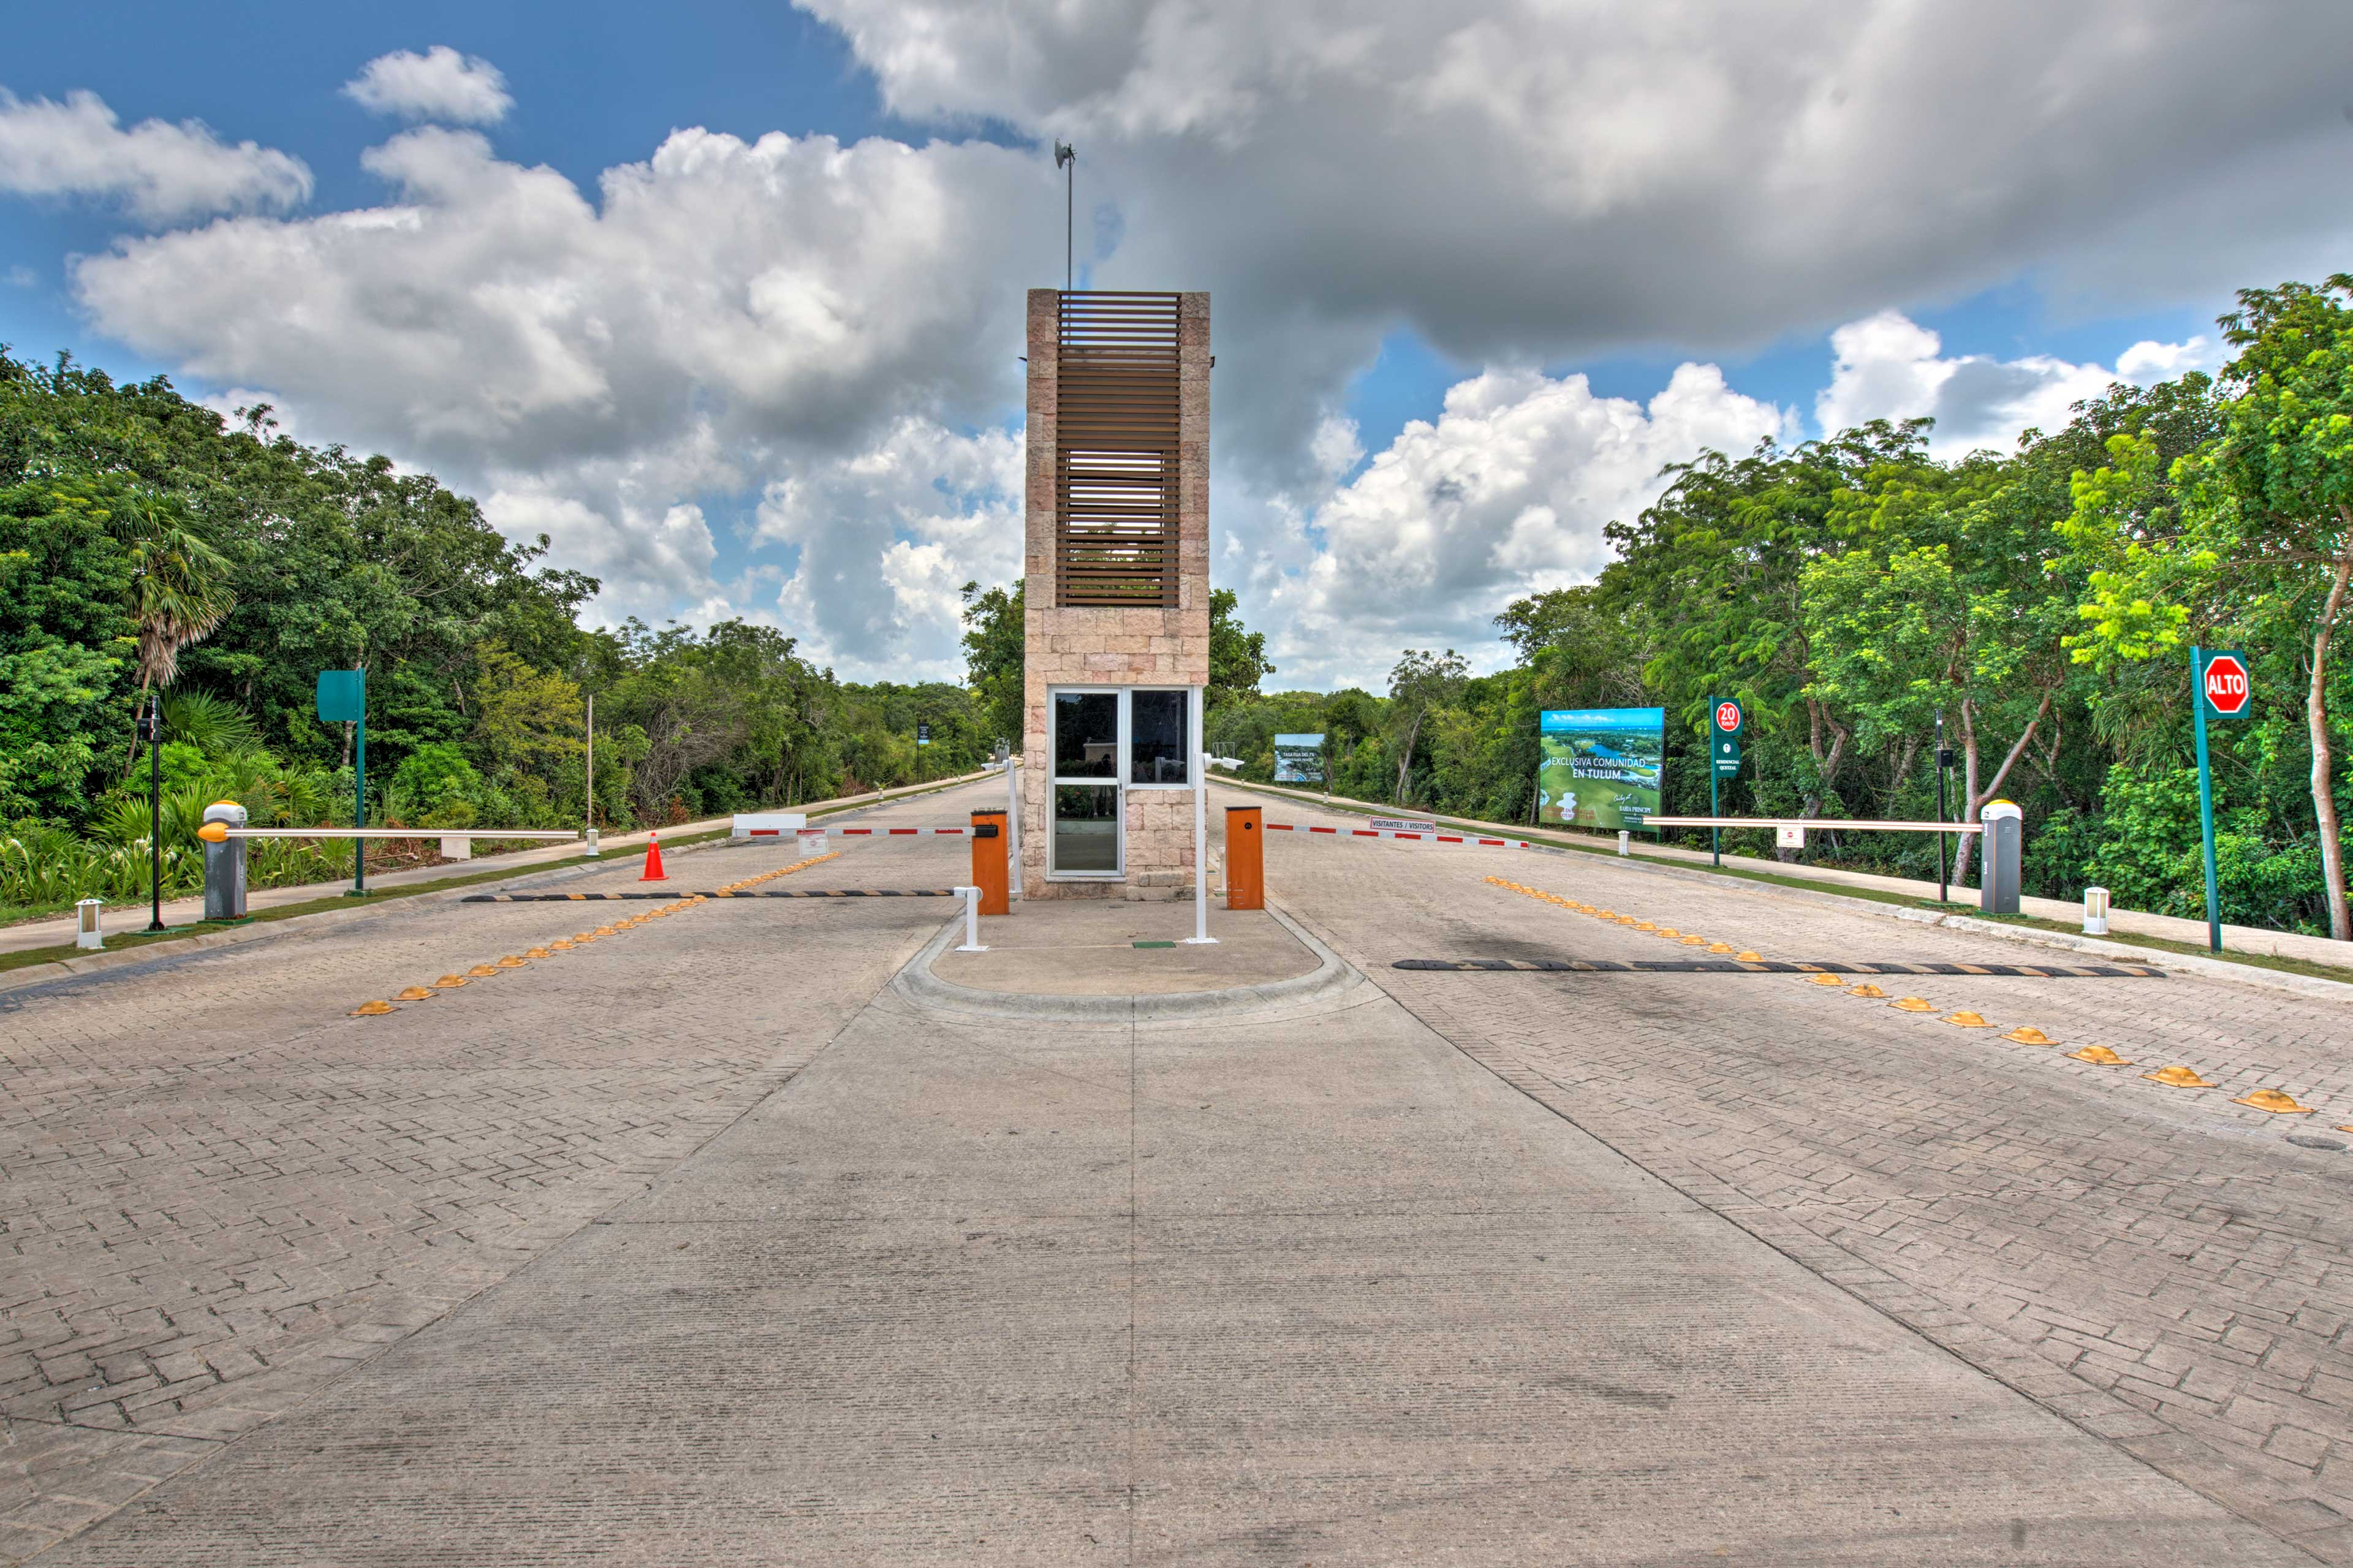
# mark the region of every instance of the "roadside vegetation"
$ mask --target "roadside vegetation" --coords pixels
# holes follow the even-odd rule
[[[207,803],[237,799],[258,826],[349,825],[353,792],[351,726],[317,721],[312,689],[322,668],[368,670],[367,814],[372,826],[635,828],[907,783],[973,767],[996,742],[961,685],[846,684],[798,654],[791,637],[754,625],[583,626],[578,616],[597,582],[541,563],[548,543],[510,544],[472,501],[381,458],[302,445],[279,431],[265,406],[228,418],[183,397],[164,379],[125,384],[68,360],[32,364],[0,351],[0,921],[55,910],[81,897],[142,898],[149,871],[148,757],[132,734],[142,691],[162,693],[165,892],[201,886],[196,826]],[[349,846],[255,841],[250,864],[258,886],[307,883],[348,873]],[[595,802],[586,799],[586,698],[596,696]],[[387,865],[435,858],[421,841],[371,847]],[[934,742],[917,758],[917,721],[929,721]]]

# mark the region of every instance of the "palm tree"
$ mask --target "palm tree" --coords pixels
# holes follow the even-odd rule
[[[231,563],[189,527],[178,501],[141,490],[126,501],[116,513],[116,532],[127,546],[133,568],[130,609],[136,629],[141,705],[175,678],[178,652],[210,634],[227,615],[236,601],[224,584]],[[136,741],[125,769],[136,756]]]

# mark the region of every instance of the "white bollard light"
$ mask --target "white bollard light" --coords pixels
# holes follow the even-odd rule
[[[2110,904],[2110,891],[2103,887],[2092,886],[2086,888],[2084,895],[2083,934],[2103,936],[2109,933],[2108,918]]]
[[[1618,853],[1620,857],[1630,858],[1630,832],[1627,830],[1620,830],[1618,835]]]
[[[86,899],[77,902],[76,907],[78,921],[76,944],[77,949],[102,950],[103,940],[100,929],[100,915],[102,900]]]
[[[598,858],[600,854],[598,844],[598,829],[590,826],[586,830],[585,837],[586,840],[585,856],[588,858]]]
[[[984,952],[988,950],[977,942],[979,911],[982,889],[976,886],[960,886],[954,890],[965,897],[965,942],[955,950],[960,952]]]

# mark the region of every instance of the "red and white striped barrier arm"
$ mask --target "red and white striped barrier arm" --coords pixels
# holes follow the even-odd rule
[[[1467,847],[1529,848],[1546,848],[1527,841],[1509,838],[1410,831],[1360,829],[1283,824],[1268,822],[1262,825],[1267,831],[1287,831],[1311,835],[1413,840]]]
[[[818,837],[829,835],[845,837],[923,836],[928,835],[971,836],[972,830],[968,826],[949,826],[894,827],[828,827],[815,826],[797,829],[755,828],[749,831],[748,837]],[[430,836],[428,830],[413,836]]]

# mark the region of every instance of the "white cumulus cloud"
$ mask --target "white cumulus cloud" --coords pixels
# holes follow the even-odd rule
[[[61,103],[44,98],[21,100],[0,89],[0,191],[36,196],[83,196],[115,201],[142,222],[159,225],[218,213],[286,209],[305,202],[313,189],[311,171],[300,159],[249,141],[228,144],[198,121],[173,125],[153,118],[125,130],[111,109],[92,91],[73,91]]]
[[[1493,639],[1492,617],[1510,597],[1591,579],[1609,560],[1606,524],[1632,518],[1662,489],[1662,468],[1710,447],[1737,453],[1798,434],[1791,413],[1731,390],[1717,366],[1685,363],[1647,404],[1595,395],[1582,374],[1556,379],[1529,369],[1493,369],[1452,386],[1436,423],[1416,421],[1310,514],[1284,521],[1279,510],[1250,526],[1264,543],[1242,552],[1250,576],[1245,607],[1261,610],[1284,685],[1335,679],[1377,685],[1404,647],[1448,646],[1486,652]]]
[[[396,51],[373,58],[342,91],[370,110],[411,120],[447,121],[463,124],[491,124],[502,120],[513,105],[503,74],[487,59],[460,54],[449,46],[437,44],[425,52]]]
[[[2025,429],[2054,433],[2070,422],[2075,403],[2098,397],[2118,381],[2146,385],[2195,370],[2213,371],[2225,356],[2222,343],[2199,335],[2180,343],[2137,342],[2119,354],[2116,368],[2038,354],[2006,360],[1986,355],[1944,356],[1939,334],[1891,310],[1840,327],[1831,336],[1833,357],[1831,382],[1816,397],[1816,420],[1825,435],[1875,418],[1934,417],[1930,451],[1947,459],[1982,447],[2008,451]]]

